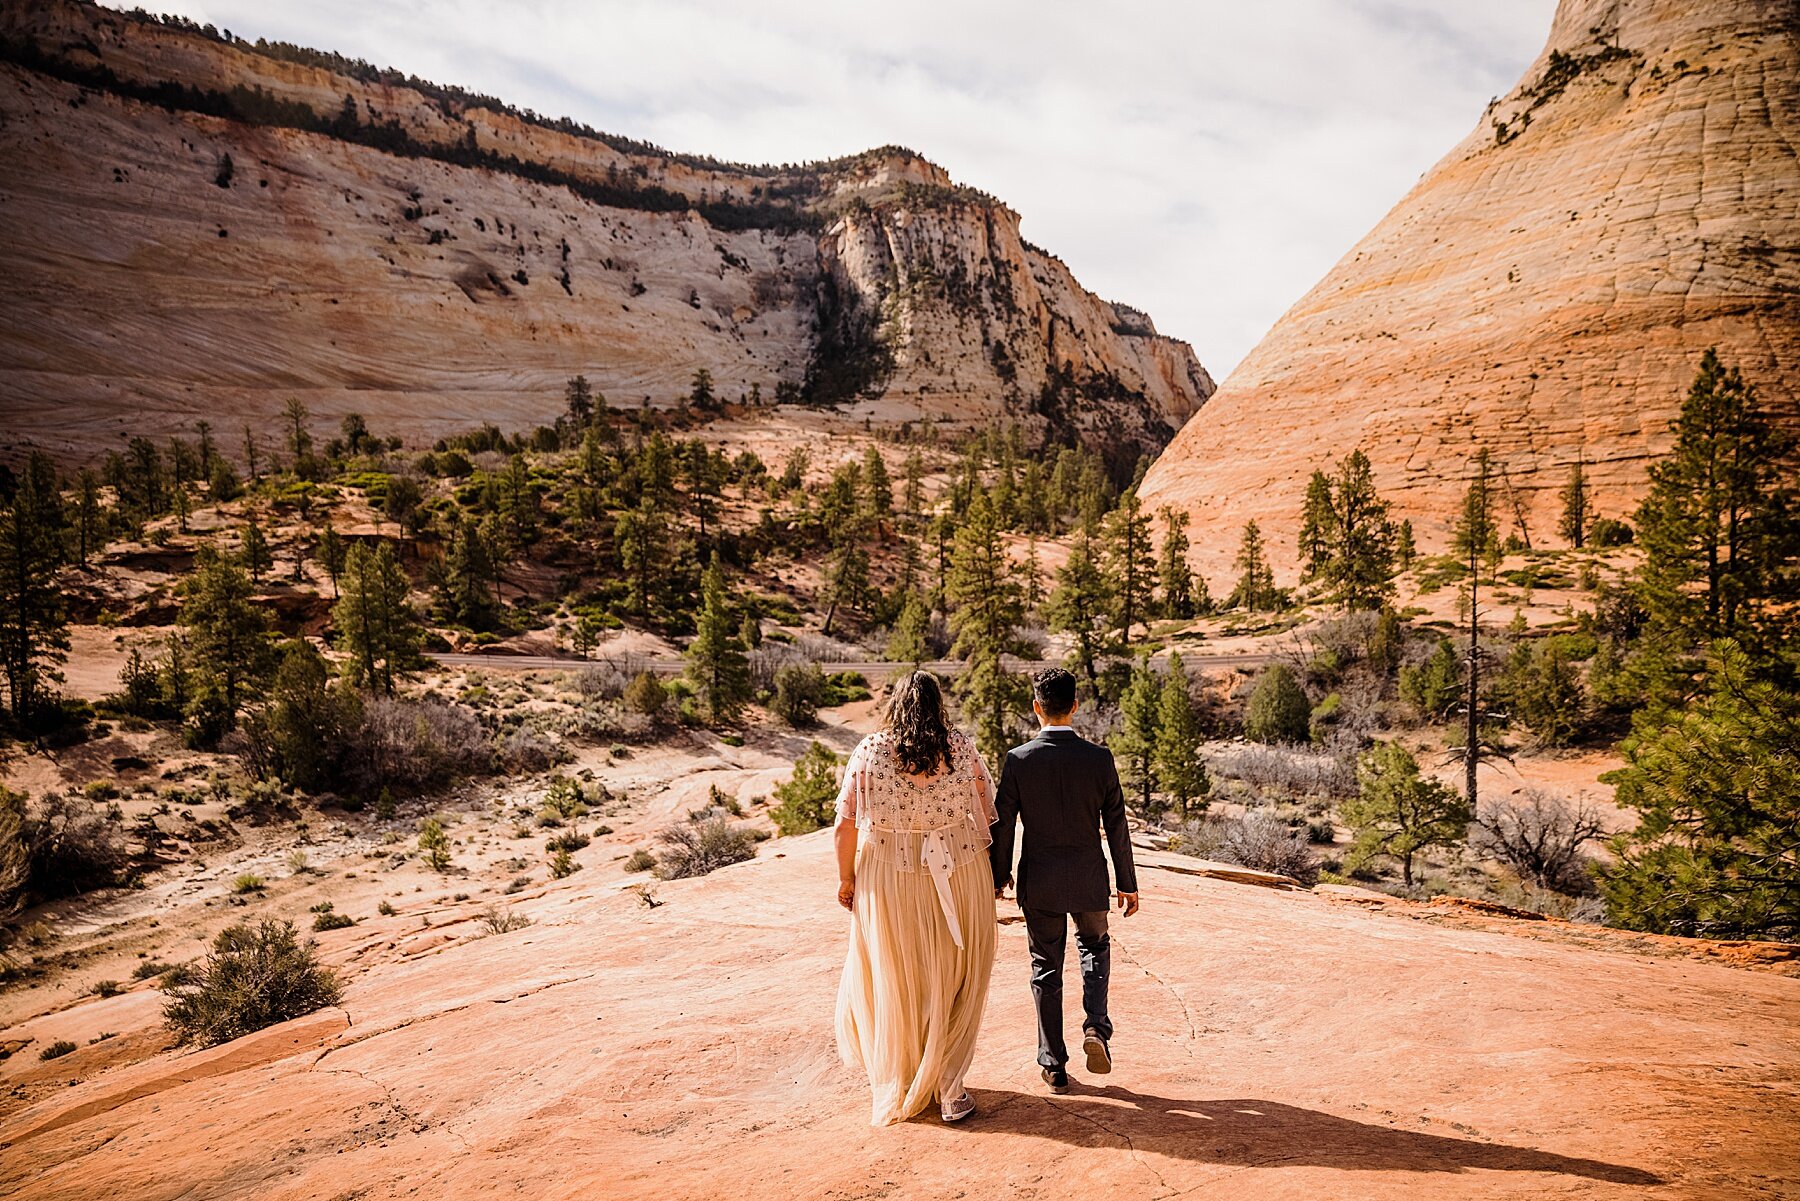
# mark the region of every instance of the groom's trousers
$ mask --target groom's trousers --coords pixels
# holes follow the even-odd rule
[[[1031,984],[1036,1009],[1038,1030],[1038,1064],[1048,1068],[1062,1068],[1069,1059],[1063,1033],[1063,973],[1068,922],[1073,919],[1082,975],[1083,1029],[1110,1041],[1114,1030],[1106,1009],[1111,956],[1107,911],[1072,913],[1024,908],[1024,915],[1032,967]]]

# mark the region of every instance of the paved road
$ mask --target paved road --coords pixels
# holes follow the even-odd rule
[[[530,656],[495,653],[447,653],[428,656],[442,666],[508,671],[571,670],[599,660],[586,660],[571,656]],[[1224,654],[1183,653],[1184,665],[1191,670],[1209,670],[1260,666],[1275,657],[1268,652],[1241,652]],[[893,662],[868,660],[821,663],[823,669],[834,672],[854,671],[872,679],[882,679],[902,666]],[[677,675],[684,669],[684,661],[672,658],[629,657],[633,666],[662,675]],[[955,676],[966,669],[966,662],[958,660],[941,660],[923,664],[928,669],[942,676]],[[1051,662],[1015,659],[1009,656],[1006,661],[1009,670],[1028,672],[1055,665]],[[1156,656],[1160,664],[1167,656]]]

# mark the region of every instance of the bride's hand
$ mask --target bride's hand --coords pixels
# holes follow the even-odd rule
[[[841,881],[837,891],[837,902],[847,910],[852,909],[854,897],[854,881]]]

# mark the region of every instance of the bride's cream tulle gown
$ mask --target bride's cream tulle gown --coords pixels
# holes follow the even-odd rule
[[[933,1102],[959,1099],[974,1052],[995,952],[996,923],[992,872],[987,853],[994,814],[992,781],[970,739],[952,732],[952,763],[935,777],[923,780],[904,774],[891,736],[883,732],[866,737],[851,755],[838,801],[838,820],[855,822],[859,841],[848,955],[837,1002],[836,1032],[844,1062],[867,1072],[872,1094],[872,1124],[884,1125],[909,1119]]]

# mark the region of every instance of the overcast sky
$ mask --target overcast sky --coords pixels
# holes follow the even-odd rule
[[[678,150],[740,161],[809,161],[895,142],[944,165],[955,179],[993,193],[1020,213],[1025,236],[1061,256],[1088,289],[1149,311],[1162,331],[1186,339],[1221,381],[1265,331],[1478,120],[1489,97],[1506,92],[1543,45],[1556,0],[1200,0],[1162,4],[918,0],[900,5],[744,0],[140,0],[144,7],[182,13],[246,36],[286,40],[343,53]]]

